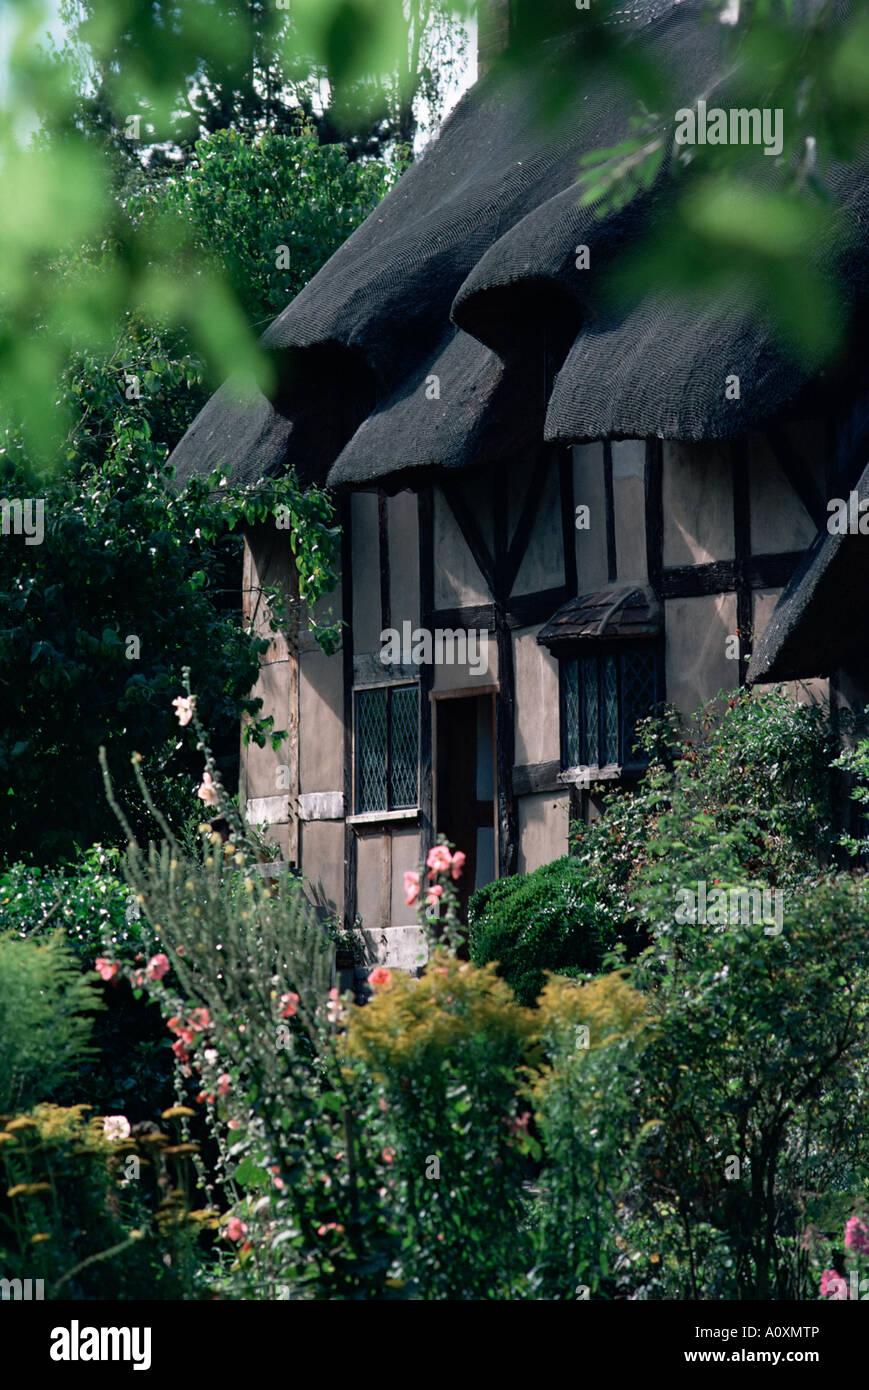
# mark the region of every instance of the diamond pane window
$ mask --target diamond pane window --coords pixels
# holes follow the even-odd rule
[[[600,663],[601,740],[602,766],[620,762],[618,741],[619,727],[619,717],[618,684],[616,670],[616,658],[612,656],[604,656]]]
[[[579,680],[578,661],[565,662],[562,668],[563,725],[565,732],[565,747],[566,765],[571,767],[580,765],[581,755],[580,745],[579,692]]]
[[[647,716],[657,699],[655,655],[651,650],[625,651],[622,657],[622,761],[628,763],[643,761],[639,750],[635,751],[636,727],[639,721]]]
[[[582,701],[580,744],[583,750],[584,762],[589,765],[599,765],[599,676],[598,661],[594,656],[582,659],[579,663],[581,675]]]
[[[561,661],[563,761],[565,767],[588,766],[641,766],[645,759],[634,750],[637,723],[649,714],[659,698],[659,660],[657,647],[611,647]]]
[[[390,692],[391,733],[390,742],[391,751],[390,764],[390,805],[393,809],[416,807],[418,796],[418,732],[419,706],[418,691],[415,686],[395,687]]]
[[[356,691],[356,730],[355,751],[356,773],[356,810],[358,814],[416,807],[418,800],[418,743],[419,701],[418,686],[379,687]]]

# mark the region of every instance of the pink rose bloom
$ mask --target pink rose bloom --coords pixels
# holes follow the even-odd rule
[[[860,1254],[869,1254],[869,1230],[860,1219],[854,1216],[846,1223],[844,1239],[845,1249],[851,1249]]]
[[[281,995],[280,1002],[280,1017],[288,1018],[293,1016],[297,1011],[297,1007],[300,1001],[298,994],[292,992]]]
[[[820,1295],[824,1298],[833,1298],[841,1301],[848,1298],[848,1288],[846,1280],[834,1270],[827,1269],[822,1272],[820,1287]]]
[[[246,1224],[237,1217],[234,1216],[229,1218],[225,1228],[225,1237],[234,1242],[238,1242],[247,1232],[248,1228]]]
[[[100,957],[95,960],[95,969],[103,981],[110,981],[118,972],[119,968],[118,964],[112,962],[106,958]]]
[[[152,981],[161,981],[170,968],[170,963],[168,957],[163,953],[158,953],[151,958],[146,968],[145,972],[146,978]]]
[[[429,851],[426,862],[429,871],[429,877],[434,878],[437,874],[450,872],[452,857],[448,848],[443,845],[437,845]]]
[[[440,885],[434,885],[429,888],[427,894],[427,904],[432,907],[436,905],[443,892],[443,887]]]
[[[218,805],[217,791],[210,773],[207,770],[203,775],[203,780],[197,792],[197,796],[207,805]]]
[[[452,858],[451,869],[451,876],[454,881],[458,881],[463,871],[466,861],[466,854],[461,851],[456,851]]]
[[[405,901],[407,906],[414,906],[418,899],[419,893],[419,873],[412,871],[405,871],[404,876]]]
[[[194,697],[176,697],[172,702],[178,720],[181,727],[184,727],[190,723],[193,717],[193,709],[195,701]]]
[[[383,967],[376,967],[370,973],[368,977],[369,984],[374,988],[387,988],[391,985],[392,979],[391,972],[387,969]]]
[[[224,1073],[219,1076],[217,1085],[218,1093],[221,1097],[225,1097],[228,1093],[230,1089],[230,1083],[231,1079],[228,1073]]]

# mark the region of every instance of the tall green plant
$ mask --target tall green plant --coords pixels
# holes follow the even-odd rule
[[[0,1110],[27,1106],[51,1097],[95,1051],[91,1044],[92,1014],[102,1008],[97,982],[82,975],[74,957],[64,944],[61,932],[42,942],[6,933],[0,935]]]

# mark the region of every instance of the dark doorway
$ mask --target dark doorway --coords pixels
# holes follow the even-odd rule
[[[460,911],[465,918],[470,893],[497,878],[497,850],[495,830],[495,780],[494,693],[450,693],[435,697],[436,717],[435,726],[436,748],[435,829],[466,854],[465,870],[460,881]]]

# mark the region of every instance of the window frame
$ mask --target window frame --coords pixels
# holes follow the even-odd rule
[[[353,819],[375,819],[379,817],[408,818],[418,813],[420,804],[420,757],[422,708],[420,680],[390,680],[353,686],[352,786]],[[359,809],[359,777],[360,771],[358,697],[376,690],[386,690],[386,762],[385,777],[387,806],[378,808],[370,808],[364,812]],[[413,689],[416,693],[416,799],[410,806],[397,807],[391,804],[392,732],[392,691],[398,689]]]
[[[652,656],[653,696],[649,712],[664,700],[664,643],[661,637],[622,639],[579,640],[564,647],[558,654],[559,681],[560,761],[564,773],[581,770],[601,780],[640,776],[647,766],[647,760],[638,757],[629,749],[623,690],[623,656],[642,653]],[[569,663],[576,663],[578,700],[577,718],[580,759],[585,751],[584,745],[586,740],[583,684],[581,676],[583,660],[597,659],[598,722],[597,733],[598,754],[603,746],[604,701],[601,697],[601,661],[607,657],[615,657],[618,730],[617,758],[615,762],[572,762],[568,756],[569,730],[566,667]]]

